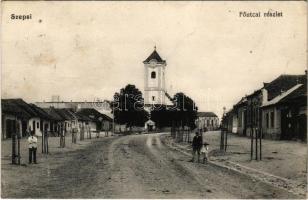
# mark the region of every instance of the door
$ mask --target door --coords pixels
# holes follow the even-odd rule
[[[40,129],[42,133],[43,131],[43,120],[40,120]]]
[[[14,120],[7,119],[6,122],[6,138],[11,138],[14,133],[16,130],[16,121]]]
[[[6,122],[6,138],[11,138],[12,134],[12,132],[11,128],[12,128],[11,124],[11,120],[7,119]]]
[[[301,139],[303,141],[307,141],[307,116],[304,114],[300,115],[298,117],[298,133],[299,139]]]
[[[291,114],[289,109],[285,109],[281,110],[281,135],[280,139],[283,140],[288,140],[292,139],[292,136],[295,130],[294,124],[292,122],[293,116]]]
[[[35,135],[36,129],[36,124],[35,120],[33,120],[32,125],[32,130]]]
[[[22,121],[22,137],[26,137],[27,135],[26,131],[27,129],[27,121]]]
[[[246,132],[247,126],[246,128],[247,120],[247,110],[244,110],[244,114],[243,119],[244,117],[243,124],[243,135],[246,136]]]

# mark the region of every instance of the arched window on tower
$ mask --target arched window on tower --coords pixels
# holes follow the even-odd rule
[[[151,72],[151,78],[154,79],[156,78],[156,72],[152,71],[154,72]]]

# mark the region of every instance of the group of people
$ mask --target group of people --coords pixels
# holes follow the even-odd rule
[[[202,136],[198,133],[200,132],[196,132],[196,134],[193,139],[192,143],[193,155],[192,162],[196,161],[195,160],[195,156],[197,153],[198,161],[199,163],[200,161],[200,154],[203,158],[203,163],[207,162],[208,160],[209,144],[205,142],[203,144],[203,141]]]

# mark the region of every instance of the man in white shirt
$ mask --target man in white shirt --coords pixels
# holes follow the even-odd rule
[[[29,164],[33,163],[32,162],[32,158],[33,158],[33,162],[36,164],[37,164],[36,159],[37,143],[37,138],[34,134],[34,131],[32,131],[31,134],[32,135],[28,137],[28,141],[29,155]]]

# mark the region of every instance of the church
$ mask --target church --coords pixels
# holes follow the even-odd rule
[[[166,90],[166,64],[167,66],[166,60],[163,60],[160,56],[156,50],[156,46],[155,46],[153,51],[148,58],[143,61],[144,67],[144,103],[146,108],[150,108],[156,105],[172,105],[171,99]]]
[[[157,51],[155,46],[153,52],[143,61],[144,67],[144,104],[145,108],[150,114],[152,109],[158,108],[161,106],[169,106],[173,105],[170,95],[166,92],[166,64],[167,66],[166,60],[163,60]],[[155,122],[150,119],[145,123],[146,130],[150,130],[155,129]]]

